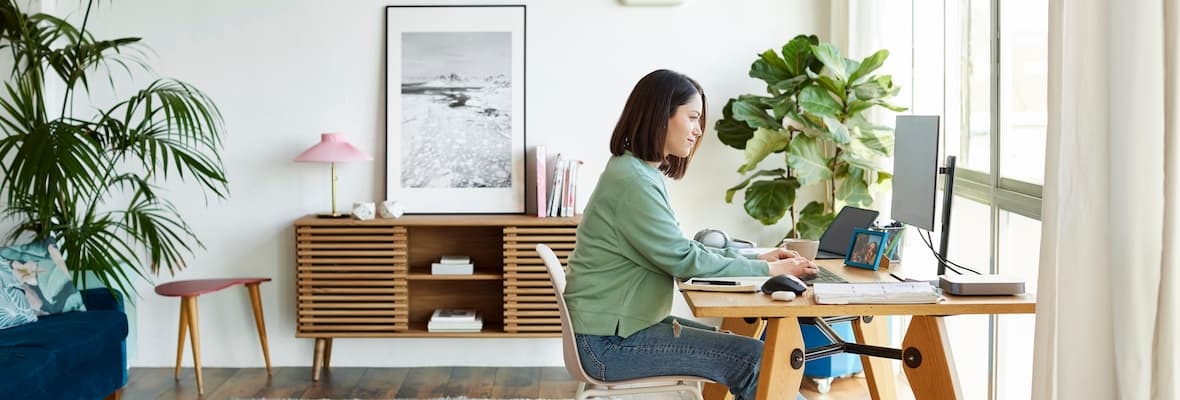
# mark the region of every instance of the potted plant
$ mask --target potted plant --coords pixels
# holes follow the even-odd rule
[[[867,206],[873,202],[873,193],[892,177],[878,163],[891,154],[893,145],[892,128],[872,124],[866,114],[877,106],[898,112],[906,109],[887,102],[899,92],[890,75],[872,75],[889,55],[883,49],[860,61],[844,58],[832,44],[819,42],[816,36],[799,35],[782,47],[781,54],[768,49],[751,65],[749,76],[767,82],[767,95],[741,95],[728,101],[715,128],[722,143],[745,152],[745,163],[737,170],[745,179],[726,191],[726,201],[731,204],[736,193],[744,190],[744,208],[748,215],[766,225],[775,224],[788,214],[792,225],[786,236],[816,240],[835,217],[835,211],[844,205]],[[824,198],[809,202],[799,210],[796,206],[798,190],[809,185],[821,185]],[[782,162],[769,169],[757,169],[760,162],[773,155]]]
[[[159,184],[173,178],[197,183],[205,193],[224,199],[229,189],[218,150],[222,147],[223,120],[213,101],[190,84],[170,79],[159,79],[109,107],[75,113],[74,106],[80,96],[88,96],[91,83],[107,81],[114,87],[112,68],[148,70],[145,64],[135,56],[140,38],[97,39],[85,29],[93,1],[87,4],[81,28],[48,14],[27,15],[11,0],[0,2],[0,46],[15,62],[0,97],[0,166],[3,170],[0,186],[7,201],[2,212],[16,224],[7,241],[30,237],[36,240],[51,240],[58,245],[76,282],[88,271],[105,286],[125,291],[132,288],[131,277],[165,268],[173,272],[185,267],[184,257],[201,243],[173,205],[164,197]],[[146,267],[140,261],[141,250],[146,256]]]

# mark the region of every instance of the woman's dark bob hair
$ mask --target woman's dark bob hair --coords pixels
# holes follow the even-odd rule
[[[677,107],[688,103],[694,95],[700,94],[702,102],[702,110],[699,120],[704,131],[705,111],[705,93],[698,82],[678,72],[662,69],[651,72],[643,77],[635,86],[628,99],[612,135],[610,143],[611,153],[616,156],[623,155],[625,151],[631,151],[636,157],[649,162],[660,161],[659,170],[670,178],[679,179],[684,176],[688,164],[700,143],[698,139],[689,155],[684,158],[664,154],[664,149],[669,119],[675,114]]]

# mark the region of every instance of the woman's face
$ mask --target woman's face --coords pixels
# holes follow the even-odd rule
[[[703,121],[700,121],[702,102],[699,94],[694,94],[688,103],[678,106],[668,122],[667,134],[665,138],[664,151],[665,156],[670,155],[685,158],[691,153],[694,146],[703,133],[702,127]]]

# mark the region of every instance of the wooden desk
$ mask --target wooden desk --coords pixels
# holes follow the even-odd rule
[[[766,337],[759,377],[758,400],[794,399],[802,380],[805,349],[799,323],[799,317],[862,316],[854,321],[853,327],[857,341],[864,344],[887,346],[889,337],[886,323],[870,316],[906,315],[913,316],[902,342],[902,365],[916,399],[947,399],[962,398],[946,333],[943,316],[966,314],[1015,314],[1035,312],[1035,295],[1031,293],[1015,296],[945,296],[947,301],[936,304],[871,304],[821,305],[814,303],[813,291],[809,290],[791,302],[773,301],[769,295],[689,291],[682,292],[695,317],[724,317],[722,328],[757,338],[765,329]],[[872,399],[892,399],[897,396],[890,359],[861,356]],[[874,271],[842,266],[842,260],[819,260],[818,263],[852,282],[896,282],[887,271]],[[720,384],[707,384],[704,397],[709,400],[727,399],[728,390]],[[746,323],[745,318],[758,319],[751,323]]]

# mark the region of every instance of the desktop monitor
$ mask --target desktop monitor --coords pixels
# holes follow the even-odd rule
[[[893,174],[893,194],[891,212],[892,219],[929,231],[934,231],[935,203],[938,169],[939,116],[901,115],[896,117]]]
[[[939,116],[898,115],[896,119],[893,182],[893,195],[891,213],[893,219],[927,231],[934,231],[935,204],[937,191],[937,178],[941,172],[944,176],[944,188],[939,249],[935,254],[938,259],[937,275],[944,275],[948,267],[947,254],[950,230],[951,210],[953,196],[955,156],[946,156],[945,166],[940,170],[938,159],[939,129]]]

